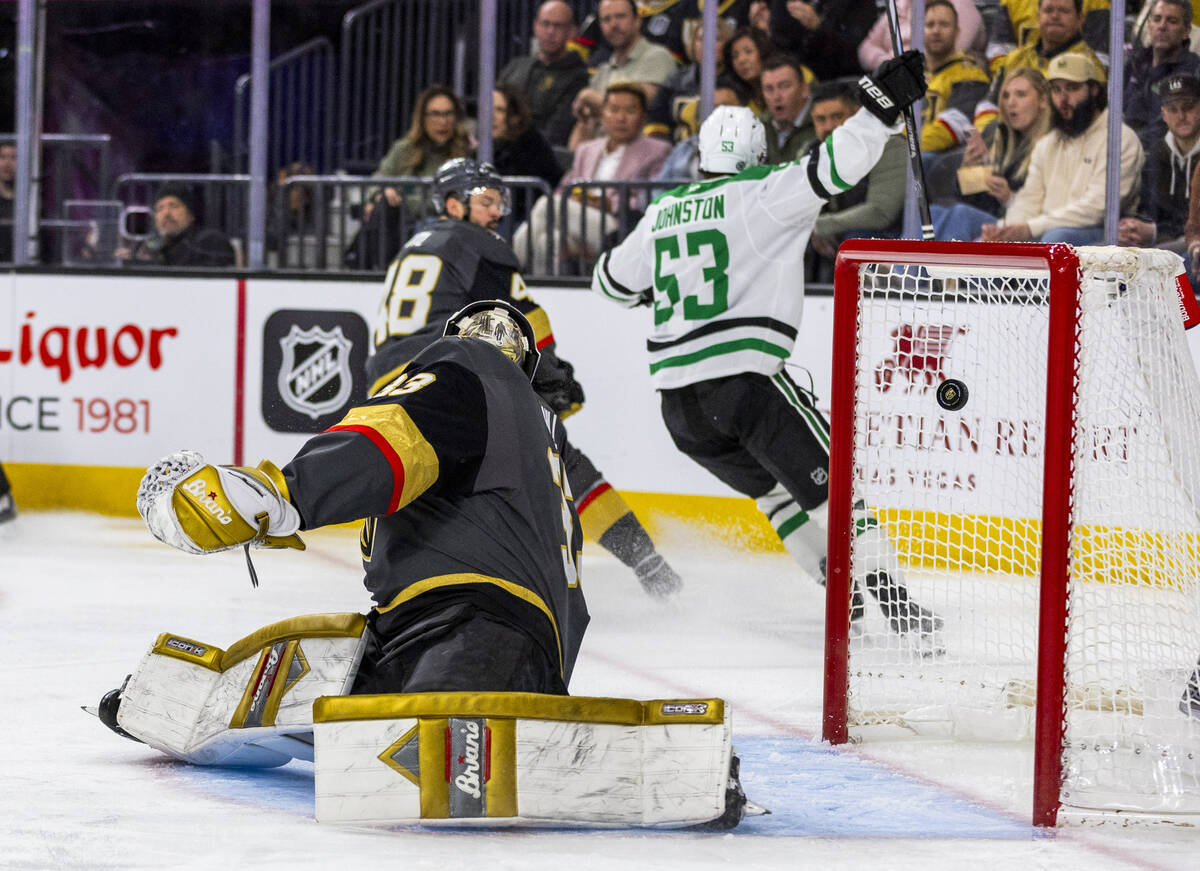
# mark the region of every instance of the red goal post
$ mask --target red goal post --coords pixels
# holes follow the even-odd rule
[[[1162,330],[1173,255],[1035,244],[849,240],[839,249],[835,277],[827,602],[823,736],[834,744],[850,741],[852,726],[934,728],[957,735],[983,720],[1007,720],[1033,733],[1033,822],[1053,826],[1065,797],[1102,811],[1122,809],[1122,777],[1142,784],[1134,768],[1097,772],[1094,755],[1069,756],[1066,741],[1116,747],[1146,741],[1150,706],[1165,710],[1138,682],[1143,672],[1178,674],[1188,642],[1185,626],[1170,652],[1148,654],[1127,674],[1074,665],[1081,655],[1109,664],[1121,654],[1078,649],[1073,632],[1128,642],[1112,625],[1120,600],[1094,619],[1085,615],[1097,590],[1123,595],[1111,564],[1089,575],[1105,542],[1150,541],[1145,551],[1183,548],[1185,560],[1200,556],[1200,524],[1162,530],[1080,513],[1077,477],[1088,477],[1097,434],[1115,429],[1125,441],[1146,438],[1148,412],[1104,409],[1080,428],[1080,406],[1089,391],[1121,390],[1117,377],[1150,382],[1133,364],[1090,388],[1087,380],[1100,371],[1079,350],[1096,330],[1083,313],[1117,331]],[[863,504],[896,545],[903,571],[930,575],[900,589],[938,616],[936,632],[899,634],[884,601],[855,568],[855,522],[862,531]],[[1200,575],[1173,564],[1143,585],[1171,588],[1172,602],[1147,605],[1146,614],[1183,606],[1200,614]],[[1018,416],[1024,431],[985,457],[980,433],[1004,429],[1006,411],[985,410],[996,394],[1021,396],[1039,391],[1043,396]],[[1185,785],[1160,801],[1150,786],[1133,785],[1131,804],[1162,812],[1200,812],[1200,784]],[[1200,727],[1170,722],[1164,751],[1200,755]],[[1142,343],[1170,345],[1166,366],[1189,369],[1184,388],[1200,394],[1181,329],[1175,337]],[[1021,507],[987,505],[992,492],[1026,489]],[[1130,465],[1138,447],[1114,447],[1104,466]],[[1200,646],[1200,620],[1187,653],[1193,665]],[[1033,373],[1006,383],[1006,365]],[[1127,307],[1143,287],[1150,303]],[[953,694],[968,684],[974,694],[965,702]],[[959,457],[948,453],[954,439],[966,445]],[[1178,450],[1179,431],[1160,438]],[[1072,558],[1078,563],[1072,613]],[[1113,422],[1117,413],[1134,415],[1128,425]],[[1026,474],[1041,454],[1037,481]],[[1157,387],[1150,386],[1145,402],[1154,405]],[[1100,622],[1077,630],[1072,620]],[[951,381],[950,403],[939,392]],[[887,468],[888,451],[902,460]]]

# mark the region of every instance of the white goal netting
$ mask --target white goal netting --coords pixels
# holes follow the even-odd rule
[[[1182,707],[1200,652],[1200,387],[1181,323],[1175,279],[1180,260],[1166,252],[1086,247],[1078,251],[1081,267],[1077,334],[1062,337],[1075,365],[1075,406],[1075,435],[1069,470],[1044,482],[1049,346],[1049,269],[918,266],[875,261],[860,264],[851,497],[884,527],[893,554],[868,553],[883,537],[860,535],[851,549],[852,598],[846,719],[853,735],[918,733],[979,740],[1028,740],[1033,735],[1039,637],[1041,521],[1045,488],[1066,488],[1070,501],[1069,578],[1064,592],[1067,607],[1061,803],[1069,807],[1200,814],[1200,699],[1193,718]],[[881,583],[874,569],[898,561],[902,578]]]

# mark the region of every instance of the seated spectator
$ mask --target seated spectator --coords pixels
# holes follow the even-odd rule
[[[1041,25],[1038,0],[1003,0],[1002,7],[1007,13],[1001,22],[1006,25],[1008,30],[999,32],[1000,41],[1009,44],[1010,50],[1031,45],[1037,42],[1041,34]],[[1108,68],[1108,46],[1110,11],[1110,0],[1081,0],[1077,7],[1080,17],[1080,28],[1084,41],[1097,55],[1104,67]]]
[[[534,23],[534,41],[536,50],[532,54],[515,58],[502,69],[497,78],[497,84],[513,85],[525,95],[531,107],[533,125],[551,145],[565,146],[575,122],[571,107],[574,98],[587,84],[589,78],[586,64],[577,52],[570,50],[569,43],[576,33],[576,24],[571,6],[563,0],[546,0],[539,8]]]
[[[699,137],[698,132],[676,143],[655,177],[655,181],[670,181],[697,180],[699,176]],[[714,107],[723,105],[745,106],[745,98],[727,77],[717,78],[714,89]]]
[[[191,190],[181,182],[166,182],[159,189],[153,202],[154,235],[140,242],[131,250],[124,247],[117,249],[116,256],[128,265],[182,267],[230,267],[235,265],[236,255],[229,238],[222,231],[197,227]]]
[[[1148,153],[1142,184],[1138,215],[1122,217],[1118,227],[1118,245],[1165,248],[1181,255],[1186,252],[1185,232],[1195,171],[1200,165],[1200,78],[1187,74],[1175,74],[1159,82],[1156,88],[1161,101],[1161,112],[1167,131]]]
[[[464,103],[453,90],[443,85],[433,85],[419,94],[408,131],[404,136],[394,142],[374,173],[375,177],[417,176],[430,179],[441,164],[453,158],[473,156],[474,148],[465,125],[466,113]],[[392,259],[417,222],[433,213],[426,187],[414,185],[403,192],[391,186],[369,189],[363,209],[363,225],[347,254],[346,265],[360,269],[380,269]]]
[[[860,76],[863,71],[858,62],[856,50],[876,21],[878,15],[875,0],[811,0],[771,0],[770,37],[780,51],[794,55],[810,68],[818,80],[825,81],[841,77]]]
[[[701,87],[700,75],[703,52],[703,25],[693,26],[688,51],[689,64],[679,69],[664,83],[650,104],[649,117],[646,133],[675,141],[687,138],[698,133],[699,125],[696,115]],[[725,19],[718,19],[716,43],[716,70],[718,77],[723,71],[724,48],[733,33],[732,28]]]
[[[888,137],[881,157],[865,178],[849,189],[832,197],[821,210],[810,238],[811,249],[821,258],[814,275],[817,280],[832,281],[832,266],[838,245],[845,239],[858,236],[879,237],[896,237],[902,228],[907,179],[908,151],[904,134]],[[813,92],[811,113],[817,142],[821,142],[859,110],[855,84],[831,82],[818,86]]]
[[[1192,76],[1200,75],[1200,57],[1190,50],[1189,34],[1191,26],[1192,8],[1190,0],[1155,0],[1148,20],[1149,46],[1131,49],[1125,65],[1124,122],[1137,132],[1148,155],[1166,131],[1156,86],[1168,77],[1181,74]]]
[[[581,142],[598,137],[604,132],[601,126],[601,109],[609,85],[619,82],[635,83],[641,86],[648,102],[654,99],[658,89],[677,69],[675,58],[667,49],[643,37],[640,31],[640,24],[635,0],[601,0],[598,10],[601,31],[611,50],[609,57],[597,65],[589,80],[588,86],[577,94],[572,107],[576,122],[567,144],[573,149]]]
[[[266,250],[278,252],[286,249],[289,239],[297,235],[315,233],[313,209],[313,188],[305,185],[286,185],[292,175],[315,175],[313,167],[301,161],[295,161],[285,166],[279,167],[274,182],[269,186],[266,205]],[[280,201],[279,190],[286,187],[286,192]]]
[[[522,92],[512,85],[500,84],[493,91],[493,164],[501,176],[535,176],[546,182],[552,189],[557,186],[563,174],[563,169],[550,145],[534,126],[530,107]],[[512,201],[510,214],[513,226],[523,220],[534,192],[528,188],[516,188],[511,191]]]
[[[1081,29],[1083,20],[1082,0],[1039,0],[1037,18],[1039,26],[1037,39],[1006,55],[994,69],[989,99],[995,102],[1008,72],[1022,68],[1035,68],[1045,76],[1050,62],[1055,58],[1066,53],[1076,53],[1088,58],[1097,72],[1099,83],[1104,84],[1107,80],[1102,63],[1093,50],[1084,40]]]
[[[990,153],[978,132],[973,133],[968,143],[959,176],[961,201],[949,206],[934,204],[930,207],[938,241],[973,241],[979,239],[983,224],[992,222],[1003,214],[1014,193],[1024,184],[1035,143],[1049,131],[1051,121],[1050,88],[1042,74],[1035,69],[1025,68],[1010,72],[1001,93],[998,118],[989,131],[992,138]]]
[[[955,45],[956,49],[983,58],[986,39],[982,19],[978,10],[972,0],[951,0],[958,15],[959,34]],[[867,71],[874,70],[880,63],[894,56],[887,12],[879,15],[875,23],[856,50],[860,67]],[[907,48],[912,45],[912,0],[896,0],[895,11],[898,17],[903,44]]]
[[[774,45],[769,38],[759,30],[751,28],[743,28],[736,31],[725,47],[723,55],[723,67],[742,87],[749,96],[747,104],[755,114],[762,116],[766,111],[766,105],[762,95],[761,78],[764,61],[775,53]]]
[[[769,117],[765,118],[767,138],[767,164],[777,164],[796,160],[817,137],[810,117],[809,84],[798,61],[792,56],[777,54],[767,59],[763,66],[762,89]]]
[[[0,142],[0,262],[7,263],[13,261],[13,232],[16,162],[16,145],[11,142]]]
[[[1081,54],[1064,53],[1050,61],[1047,76],[1051,90],[1052,130],[1034,145],[1026,182],[1012,197],[1002,222],[983,224],[981,238],[985,241],[1018,241],[1063,242],[1075,245],[1098,244],[1103,238],[1106,192],[1107,138],[1107,93],[1100,80],[1103,74],[1092,60]],[[1135,132],[1122,124],[1119,191],[1122,213],[1131,213],[1137,199],[1140,176],[1146,158]]]
[[[926,5],[924,31],[926,67],[928,80],[926,101],[922,115],[921,148],[924,153],[944,151],[964,146],[974,128],[976,105],[985,97],[989,87],[988,76],[972,59],[955,47],[958,34],[957,12],[950,0],[930,0]]]
[[[602,108],[603,120],[607,135],[581,144],[575,151],[573,164],[560,183],[559,194],[571,190],[574,183],[581,181],[633,180],[650,179],[657,173],[670,150],[670,146],[661,140],[642,135],[647,111],[645,94],[638,86],[631,84],[609,85]],[[618,228],[616,218],[620,213],[621,193],[616,188],[601,194],[594,188],[576,188],[570,198],[554,198],[566,212],[566,238],[555,245],[552,258],[548,249],[549,197],[543,197],[534,204],[528,221],[520,226],[514,235],[513,246],[525,269],[532,272],[547,271],[558,274],[561,254],[560,247],[565,247],[569,256],[589,258],[597,256],[605,243],[604,235]],[[634,211],[644,208],[644,197],[634,197],[628,207]],[[556,233],[561,216],[556,216],[553,228]]]

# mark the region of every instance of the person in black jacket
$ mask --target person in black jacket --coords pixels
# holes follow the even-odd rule
[[[153,207],[156,235],[142,241],[134,249],[120,248],[115,254],[128,265],[214,268],[235,266],[235,253],[229,238],[218,230],[197,227],[192,192],[185,184],[172,181],[162,185],[155,196]]]
[[[530,105],[522,92],[513,85],[499,84],[493,92],[493,164],[503,177],[533,176],[544,180],[551,190],[556,188],[564,172],[564,168],[543,135],[534,126]],[[529,188],[515,189],[508,220],[509,225],[515,227],[523,220],[536,196],[536,190]]]
[[[770,38],[781,51],[794,55],[811,70],[819,81],[863,74],[857,56],[857,47],[870,30],[879,15],[874,0],[771,0]]]
[[[562,0],[546,0],[539,8],[534,23],[534,38],[537,48],[532,54],[513,58],[499,73],[496,83],[513,85],[526,95],[531,105],[534,125],[552,144],[565,146],[575,122],[571,106],[576,94],[587,85],[589,75],[586,63],[580,55],[567,46],[576,33],[576,25],[571,6]]]

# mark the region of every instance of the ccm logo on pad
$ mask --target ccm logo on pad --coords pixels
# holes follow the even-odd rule
[[[708,707],[708,703],[702,702],[694,702],[690,703],[666,703],[662,705],[662,715],[703,715],[707,713]]]

